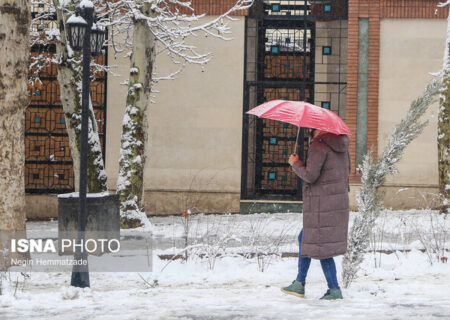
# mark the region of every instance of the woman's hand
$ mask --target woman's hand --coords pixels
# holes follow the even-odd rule
[[[299,156],[296,154],[291,154],[288,161],[291,166],[297,161],[299,160]]]

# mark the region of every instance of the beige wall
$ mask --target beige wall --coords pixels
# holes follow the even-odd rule
[[[185,191],[201,191],[205,195],[189,205],[200,207],[202,211],[239,211],[241,162],[244,43],[244,17],[238,20],[231,22],[233,41],[223,41],[202,35],[194,40],[199,52],[213,52],[213,58],[206,66],[203,73],[199,66],[188,65],[175,80],[159,82],[155,88],[159,91],[154,99],[157,103],[150,106],[149,117],[149,146],[145,177],[147,213],[168,213],[179,212],[185,205],[186,201]],[[110,51],[109,65],[119,65],[115,72],[124,76],[118,77],[108,76],[106,169],[110,188],[115,189],[117,180],[121,127],[126,95],[126,87],[118,85],[127,78],[129,63],[127,59],[115,59]],[[164,52],[157,57],[156,67],[157,76],[164,76],[178,69],[170,61]],[[214,200],[210,195],[221,196],[231,201]]]
[[[439,71],[442,67],[442,62],[445,44],[446,20],[406,19],[382,19],[381,23],[380,54],[379,105],[378,149],[380,154],[385,146],[392,129],[405,115],[411,102],[422,93],[425,86],[432,78],[429,73]],[[421,136],[409,145],[397,167],[400,173],[387,179],[386,186],[392,186],[398,188],[388,188],[393,192],[399,188],[409,187],[432,192],[438,183],[436,138],[437,132],[437,104],[432,105],[424,118],[430,121]],[[404,197],[417,197],[417,195],[408,195]]]
[[[438,188],[434,186],[416,186],[408,188],[401,188],[397,186],[390,185],[381,187],[379,191],[384,194],[384,206],[387,208],[398,210],[404,209],[437,208],[440,204],[439,198],[436,196],[438,192]],[[360,185],[350,185],[350,191],[349,195],[350,203],[350,211],[358,211],[356,196],[360,189]]]
[[[58,200],[57,195],[49,194],[26,194],[25,199],[25,207],[26,217],[29,219],[39,219],[58,218]]]

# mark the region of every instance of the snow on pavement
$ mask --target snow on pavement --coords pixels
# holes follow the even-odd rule
[[[238,256],[228,256],[217,258],[214,268],[210,269],[207,259],[175,260],[171,262],[159,259],[154,253],[153,273],[91,273],[91,289],[79,289],[70,287],[70,273],[50,273],[36,272],[30,273],[28,278],[16,273],[7,273],[3,282],[3,293],[0,297],[0,319],[135,319],[348,319],[450,319],[450,263],[435,262],[431,265],[427,255],[413,248],[411,252],[396,252],[391,254],[367,253],[357,278],[348,289],[343,289],[344,301],[323,301],[319,300],[326,290],[326,283],[318,261],[313,260],[307,280],[306,298],[302,299],[281,293],[280,287],[288,285],[296,277],[297,259],[276,257],[263,272],[259,271],[257,259]],[[426,227],[427,216],[416,212],[406,212],[405,216],[397,212],[392,214],[392,218],[386,230],[396,231],[393,221],[406,217],[417,215],[417,220]],[[55,227],[52,223],[33,223],[29,229],[44,231]],[[162,227],[166,232],[162,237],[176,234],[165,221]],[[292,249],[296,246],[295,235],[298,230],[292,230],[290,240]],[[341,274],[341,256],[336,259],[339,279]],[[289,219],[297,223],[299,216],[291,215]],[[252,216],[241,217],[239,224],[243,224],[242,220],[252,219]],[[152,221],[157,231],[159,224]],[[173,250],[161,248],[162,252]],[[179,225],[171,226],[175,230]]]
[[[276,260],[265,272],[259,272],[255,260],[231,257],[219,259],[214,270],[209,270],[205,264],[199,261],[173,261],[162,273],[158,272],[166,262],[155,258],[155,273],[141,275],[150,285],[157,278],[159,285],[152,288],[135,273],[91,273],[91,289],[76,289],[68,286],[70,274],[33,273],[24,283],[21,275],[11,275],[12,281],[0,299],[0,319],[198,319],[389,319],[450,319],[450,264],[441,263],[430,266],[424,254],[416,250],[407,254],[386,255],[381,268],[374,268],[370,253],[367,256],[359,277],[349,289],[343,289],[344,300],[328,302],[318,300],[327,288],[318,261],[313,261],[308,278],[305,300],[284,294],[278,288],[289,284],[295,277],[297,260],[293,258]],[[13,294],[16,277],[20,280],[15,298]],[[337,260],[339,275],[341,259]]]

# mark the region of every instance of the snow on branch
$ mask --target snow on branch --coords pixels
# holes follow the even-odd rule
[[[157,40],[172,54],[191,64],[199,64],[203,65],[210,60],[211,53],[198,53],[195,46],[190,45],[186,43],[185,39],[190,36],[197,37],[199,32],[203,33],[205,37],[209,36],[223,40],[232,40],[227,36],[232,33],[228,22],[234,20],[230,15],[234,12],[248,9],[252,4],[253,0],[238,0],[235,5],[222,14],[204,23],[199,23],[200,19],[205,15],[179,15],[178,12],[174,12],[167,10],[168,6],[154,6],[156,17],[147,17],[147,23],[151,31]],[[194,10],[190,5],[186,1],[186,5],[189,9]]]
[[[155,77],[154,75],[152,78],[153,83],[156,83],[160,81],[168,80],[172,80],[176,79],[177,76],[181,73],[185,66],[184,64],[183,66],[174,72],[171,73],[165,76]],[[159,92],[157,91],[151,91],[154,92]],[[152,90],[154,90],[153,88],[152,86]]]
[[[362,174],[361,181],[361,189],[357,195],[358,213],[349,234],[348,243],[348,250],[343,259],[343,282],[345,287],[348,287],[355,278],[369,243],[369,237],[376,219],[383,208],[382,195],[379,194],[378,189],[384,182],[387,175],[397,173],[395,165],[401,158],[403,152],[410,142],[420,134],[429,121],[419,121],[428,108],[435,100],[435,96],[439,94],[442,87],[440,82],[435,81],[427,86],[423,95],[411,103],[411,105],[406,116],[393,130],[389,139],[388,144],[385,148],[380,158],[375,162],[370,151],[366,154],[359,168]]]
[[[189,37],[194,38],[198,38],[200,34],[206,37],[217,38],[223,40],[231,40],[231,28],[228,22],[236,20],[230,16],[237,11],[249,9],[253,3],[253,0],[236,0],[234,5],[219,16],[215,16],[205,22],[201,21],[207,14],[195,14],[191,1],[169,0],[148,0],[139,2],[124,0],[106,4],[111,14],[109,25],[111,29],[111,42],[117,52],[121,52],[126,48],[131,48],[130,28],[132,28],[133,21],[146,20],[148,26],[155,38],[161,45],[162,49],[159,53],[166,51],[174,63],[178,65],[182,61],[192,64],[196,64],[205,65],[211,58],[211,52],[201,53],[196,50],[196,46],[189,42]],[[145,14],[142,9],[144,3],[150,4],[151,14]],[[193,12],[191,15],[180,13],[180,10]]]

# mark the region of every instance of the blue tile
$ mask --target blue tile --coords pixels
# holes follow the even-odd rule
[[[35,123],[41,123],[41,118],[39,117],[35,117]]]
[[[321,107],[325,109],[330,109],[330,102],[321,102]]]
[[[325,6],[324,4],[324,12],[327,12],[328,13],[332,11],[332,6],[330,4],[326,4]]]
[[[278,4],[272,4],[271,9],[272,12],[280,12],[280,5]]]
[[[277,139],[273,137],[271,139],[270,137],[270,141],[269,139],[271,145],[276,145],[277,143]]]
[[[62,117],[61,119],[60,117],[60,122],[61,124],[65,124],[66,123],[65,118],[66,117]]]
[[[275,180],[276,178],[276,173],[274,172],[269,172],[269,180]]]
[[[331,55],[332,49],[331,51],[331,46],[326,46],[322,47],[322,54],[325,55]]]
[[[35,92],[37,96],[40,96],[41,94],[41,90],[36,90],[36,92]]]
[[[279,47],[277,46],[271,46],[271,53],[276,54],[280,53],[279,52]]]
[[[285,182],[286,180],[287,182],[287,176],[283,175],[281,178],[281,180]]]

